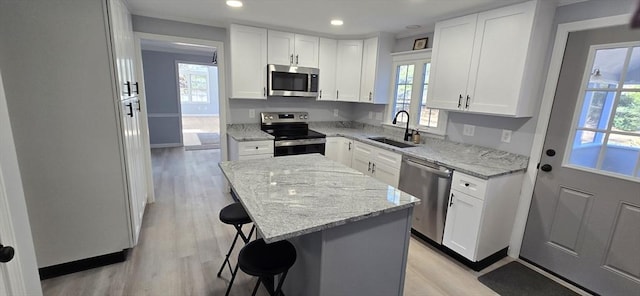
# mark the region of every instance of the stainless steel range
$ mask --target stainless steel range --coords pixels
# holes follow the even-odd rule
[[[309,116],[307,112],[263,112],[261,115],[261,129],[275,137],[274,142],[274,156],[279,156],[303,154],[314,153],[319,153],[324,155],[325,151],[326,135],[308,129],[308,120]]]

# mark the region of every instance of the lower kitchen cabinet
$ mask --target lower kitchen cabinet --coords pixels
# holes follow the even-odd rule
[[[352,154],[354,145],[354,141],[350,139],[342,137],[327,137],[326,142],[325,152],[325,156],[330,159],[341,163],[347,166],[351,167],[352,163]]]
[[[228,141],[229,160],[244,160],[257,159],[274,158],[274,144],[273,140],[248,141],[244,141],[240,142],[229,136]]]
[[[518,205],[523,173],[517,173],[500,176],[486,180],[455,171],[453,176],[445,225],[443,241],[443,245],[473,262],[480,261],[509,246],[512,229]]]
[[[352,160],[352,168],[375,178],[392,186],[397,187],[399,182],[400,168],[402,157],[400,154],[377,148],[370,145],[355,141]]]

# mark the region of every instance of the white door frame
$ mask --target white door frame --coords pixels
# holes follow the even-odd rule
[[[40,280],[37,267],[36,258],[26,204],[15,147],[3,85],[2,78],[0,72],[0,140],[0,186],[0,233],[1,243],[14,247],[16,251],[14,259],[0,267],[0,276],[4,277],[3,273],[7,271],[8,288],[11,295],[42,295]]]
[[[145,86],[142,58],[141,39],[145,39],[152,40],[170,42],[178,42],[215,47],[217,51],[218,63],[218,87],[219,99],[221,154],[221,160],[227,160],[227,143],[226,136],[227,108],[227,102],[225,88],[225,77],[226,73],[225,68],[225,50],[223,42],[174,36],[138,32],[134,32],[137,70],[137,77],[139,77],[140,88],[144,90]],[[154,202],[155,198],[153,188],[153,174],[147,175],[148,192],[150,192],[147,202]],[[150,149],[148,123],[148,119],[143,121],[143,135],[145,139],[145,149],[149,151]],[[152,172],[150,153],[146,162],[148,172]],[[145,106],[148,106],[146,100],[146,93],[143,91],[140,95],[140,100],[144,102]],[[144,119],[148,118],[146,111],[142,116]]]
[[[520,197],[520,201],[511,237],[511,241],[509,251],[509,256],[516,258],[520,255],[520,252],[532,197],[538,171],[537,166],[540,161],[543,150],[547,130],[559,77],[569,33],[574,32],[620,25],[627,24],[631,18],[631,14],[619,15],[585,20],[568,23],[559,24],[557,30],[549,68],[547,75],[535,133],[529,160],[527,171],[524,178]]]

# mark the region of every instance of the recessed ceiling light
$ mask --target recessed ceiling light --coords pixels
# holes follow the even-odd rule
[[[240,1],[236,0],[229,0],[225,2],[227,3],[226,4],[231,7],[242,7],[243,5],[244,4]]]
[[[409,29],[418,29],[422,27],[419,25],[409,25],[404,28]]]
[[[331,20],[331,25],[338,26],[339,26],[343,25],[343,21],[338,19]]]

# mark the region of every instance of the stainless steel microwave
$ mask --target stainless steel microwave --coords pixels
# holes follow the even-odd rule
[[[319,69],[315,68],[300,67],[270,64],[267,67],[267,78],[268,96],[311,97],[318,97]]]

